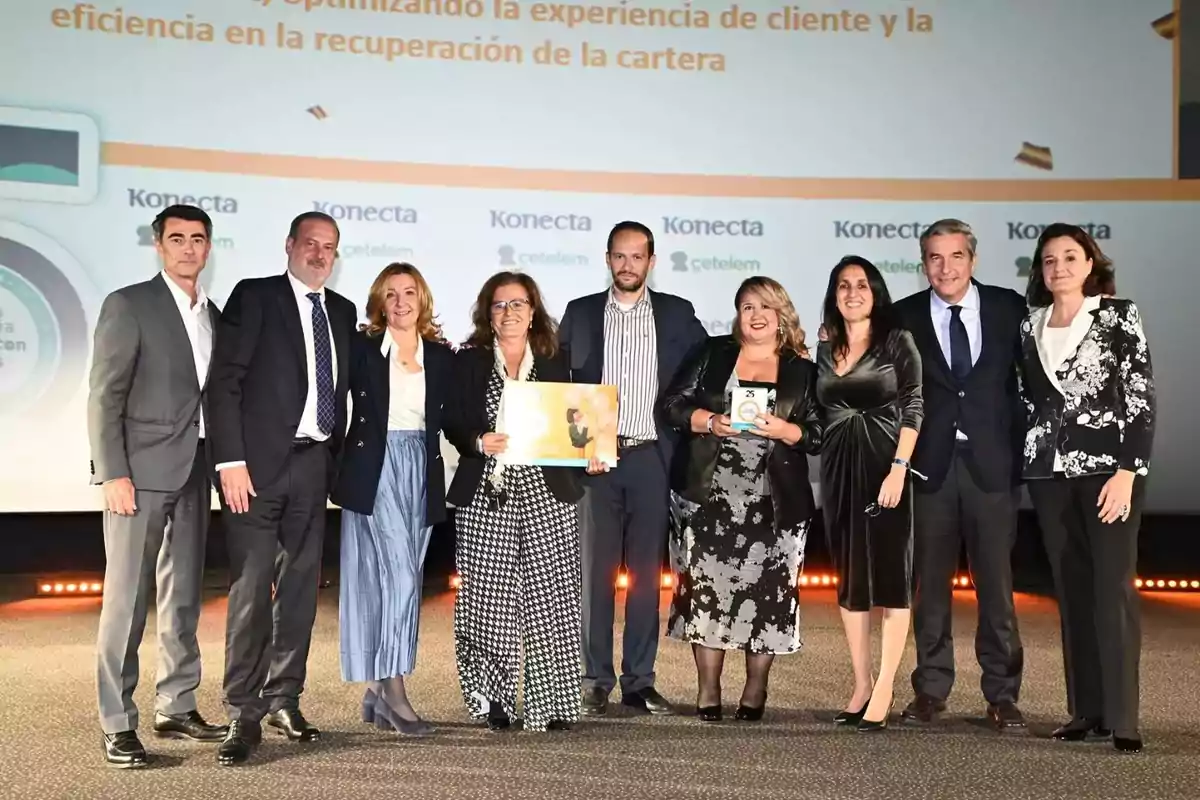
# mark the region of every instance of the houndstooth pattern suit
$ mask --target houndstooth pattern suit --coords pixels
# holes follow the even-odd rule
[[[471,717],[482,720],[487,714],[489,701],[499,703],[510,717],[516,717],[517,681],[524,649],[524,729],[543,732],[551,721],[576,722],[580,711],[580,670],[579,655],[581,578],[576,506],[555,499],[546,485],[540,467],[506,465],[502,477],[507,498],[498,508],[491,502],[492,492],[486,484],[496,463],[489,457],[479,486],[470,504],[458,510],[457,568],[460,578],[454,617],[457,668],[464,702]],[[487,413],[493,430],[504,381],[494,370],[487,386]]]

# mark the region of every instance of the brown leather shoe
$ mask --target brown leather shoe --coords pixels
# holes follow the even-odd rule
[[[1000,733],[1023,733],[1027,731],[1027,727],[1023,715],[1015,703],[1011,702],[1003,702],[998,704],[989,704],[987,708],[987,716]]]
[[[946,710],[946,702],[926,694],[918,694],[914,699],[903,711],[901,715],[901,722],[908,725],[920,726],[929,724],[936,720],[937,716]]]

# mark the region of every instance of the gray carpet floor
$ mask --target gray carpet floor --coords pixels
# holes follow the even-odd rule
[[[300,746],[269,734],[251,765],[235,769],[217,766],[213,747],[151,737],[154,674],[153,619],[148,626],[136,699],[143,712],[141,735],[154,760],[151,769],[115,771],[104,764],[95,710],[93,644],[99,605],[96,600],[19,600],[0,605],[0,796],[9,800],[89,800],[93,798],[423,798],[702,798],[1007,798],[1167,798],[1181,800],[1200,796],[1200,595],[1145,596],[1141,716],[1148,749],[1138,756],[1117,754],[1109,744],[1061,744],[1045,738],[1066,715],[1055,604],[1044,598],[1020,595],[1017,606],[1027,655],[1022,706],[1033,728],[1028,736],[1000,736],[986,727],[973,650],[974,596],[962,592],[956,604],[958,679],[946,718],[930,729],[911,730],[895,725],[884,734],[865,736],[834,728],[829,721],[847,699],[852,676],[832,592],[811,589],[803,594],[805,650],[776,660],[766,716],[761,723],[703,724],[689,716],[657,718],[617,712],[564,733],[490,733],[467,720],[453,669],[452,596],[432,595],[424,605],[418,667],[409,684],[414,706],[439,729],[428,739],[407,739],[377,731],[357,721],[360,687],[341,683],[338,665],[336,587],[323,590],[303,703],[306,715],[323,730],[322,742]],[[209,719],[220,719],[219,690],[223,655],[224,601],[215,591],[206,603],[200,634],[206,664],[199,705]],[[658,687],[685,710],[694,704],[695,675],[688,646],[665,639],[660,648]],[[744,674],[739,658],[729,658],[724,685],[727,716],[731,718]],[[896,690],[896,714],[911,699],[907,676],[913,661],[911,642]]]

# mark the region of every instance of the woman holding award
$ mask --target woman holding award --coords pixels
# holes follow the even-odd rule
[[[797,586],[810,519],[814,509],[806,454],[818,451],[823,433],[815,398],[816,368],[809,360],[797,314],[783,286],[768,277],[753,277],[743,282],[734,299],[737,318],[734,335],[711,337],[663,397],[663,411],[671,424],[689,434],[672,485],[682,515],[672,534],[671,553],[678,578],[669,617],[668,636],[691,643],[698,672],[697,717],[706,722],[721,720],[721,677],[726,650],[745,651],[747,677],[736,714],[737,720],[761,720],[766,701],[769,671],[775,655],[792,653],[801,648]]]
[[[526,731],[568,730],[579,717],[581,601],[580,549],[575,505],[583,494],[576,469],[504,464],[508,436],[496,428],[504,418],[502,403],[505,386],[511,382],[569,382],[569,373],[558,352],[556,324],[546,312],[536,283],[526,273],[500,272],[485,282],[472,312],[473,331],[457,356],[455,389],[446,434],[461,456],[447,499],[457,507],[456,561],[460,583],[456,600],[454,624],[457,667],[463,699],[472,718],[484,719],[490,730],[508,729],[514,716],[521,655],[524,651],[524,727]]]

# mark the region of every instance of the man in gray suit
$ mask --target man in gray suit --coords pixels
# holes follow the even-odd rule
[[[92,459],[92,483],[103,486],[106,568],[98,637],[97,682],[100,720],[108,764],[124,768],[145,766],[148,757],[137,735],[138,711],[133,698],[139,675],[138,649],[143,635],[152,583],[157,587],[158,674],[154,728],[156,735],[220,742],[227,728],[208,724],[198,712],[194,693],[201,679],[201,658],[196,637],[211,493],[205,449],[204,393],[218,312],[197,281],[210,252],[212,225],[209,215],[195,206],[174,205],[163,210],[153,221],[155,246],[164,268],[155,278],[114,291],[104,300],[95,332],[88,407],[88,425]]]

